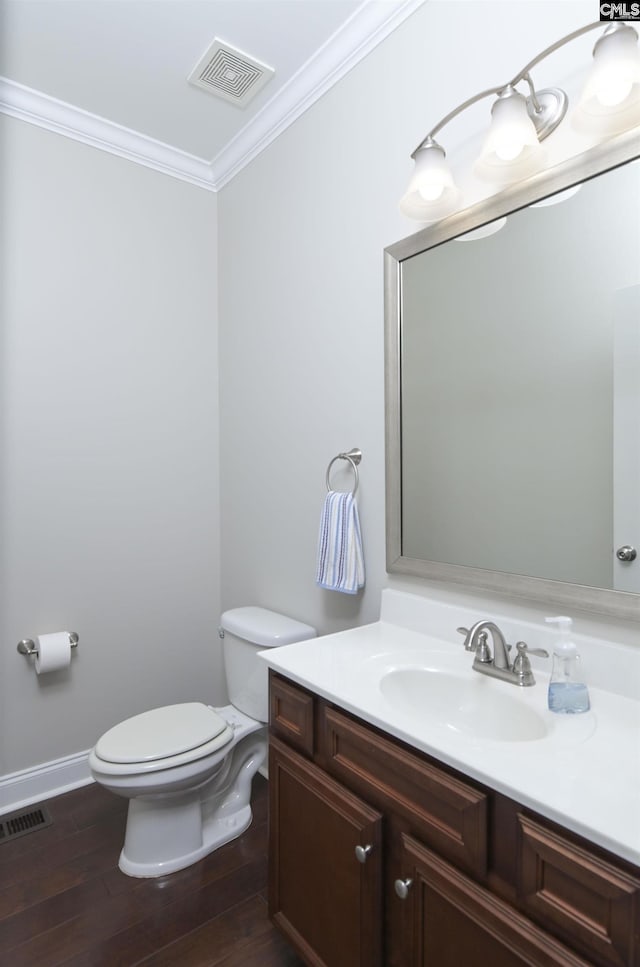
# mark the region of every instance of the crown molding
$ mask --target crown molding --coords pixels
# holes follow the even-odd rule
[[[427,0],[402,0],[393,4],[383,0],[366,0],[355,12],[299,70],[212,161],[207,161],[6,78],[0,76],[0,112],[203,188],[216,191],[225,185],[314,103]]]
[[[0,76],[0,112],[147,167],[210,190],[216,190],[210,163],[163,143]]]
[[[211,163],[216,187],[221,188],[258,155],[298,118],[413,13],[427,0],[406,0],[390,3],[385,0],[365,1],[355,12],[297,72]]]

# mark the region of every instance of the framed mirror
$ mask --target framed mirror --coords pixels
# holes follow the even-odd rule
[[[387,530],[387,569],[545,602],[640,621],[640,136],[637,130],[598,147],[385,249]]]

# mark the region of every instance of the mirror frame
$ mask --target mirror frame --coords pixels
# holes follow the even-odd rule
[[[572,584],[524,575],[406,557],[402,555],[401,350],[402,325],[401,305],[402,265],[403,261],[484,224],[523,208],[548,195],[560,191],[638,158],[640,154],[640,132],[637,128],[603,143],[546,171],[540,172],[523,183],[513,185],[474,205],[437,222],[384,249],[385,329],[386,566],[388,572],[410,575],[518,597],[538,602],[625,619],[640,620],[640,594]]]

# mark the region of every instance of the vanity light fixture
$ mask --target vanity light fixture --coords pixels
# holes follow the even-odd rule
[[[407,192],[409,196],[418,196],[419,204],[426,205],[434,218],[442,217],[455,207],[459,193],[447,164],[444,149],[428,135],[412,156],[415,161],[415,170]]]
[[[491,112],[491,124],[474,170],[479,177],[506,185],[527,177],[540,168],[543,161],[541,142],[557,128],[567,113],[568,97],[559,87],[536,90],[530,72],[540,62],[561,47],[589,31],[603,27],[599,21],[587,25],[565,36],[541,52],[507,83],[478,93],[455,108],[432,128],[411,155],[415,162],[415,168],[406,193],[400,203],[400,210],[409,217],[425,221],[437,220],[454,211],[460,194],[445,158],[445,151],[434,138],[448,123],[476,102],[491,96],[496,97]],[[640,54],[637,31],[627,23],[620,22],[607,27],[593,49],[594,63],[579,104],[578,126],[585,127],[593,122],[602,134],[617,133],[640,123]],[[523,94],[516,87],[523,83],[527,85],[529,94]]]
[[[608,28],[595,44],[593,52],[593,65],[581,101],[582,110],[600,114],[611,108],[619,108],[627,102],[634,86],[640,84],[640,57],[638,51],[638,36],[634,28],[624,23],[619,23],[615,29]]]

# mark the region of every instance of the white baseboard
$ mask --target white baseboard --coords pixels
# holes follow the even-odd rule
[[[25,806],[60,795],[94,781],[91,775],[88,762],[90,750],[38,765],[34,767],[0,777],[0,815],[21,809]],[[266,762],[258,771],[268,780],[268,768]]]
[[[38,765],[32,768],[0,777],[0,813],[12,812],[24,806],[56,796],[94,781],[91,776],[88,761],[90,749],[86,751]]]

